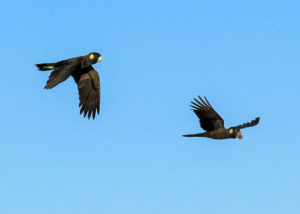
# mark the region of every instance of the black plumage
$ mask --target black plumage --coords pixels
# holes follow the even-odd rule
[[[183,135],[185,137],[206,137],[214,139],[220,139],[237,138],[242,139],[242,137],[240,129],[241,129],[257,125],[259,122],[260,118],[258,117],[250,122],[245,123],[242,125],[231,127],[227,129],[224,126],[224,121],[222,117],[216,112],[209,102],[206,97],[204,97],[205,101],[199,96],[198,95],[199,100],[198,101],[195,97],[193,102],[192,100],[190,105],[192,109],[199,119],[200,125],[206,132],[193,134]]]
[[[92,65],[98,62],[102,62],[102,55],[96,52],[93,52],[87,55],[76,57],[54,63],[46,63],[36,64],[37,68],[42,71],[53,70],[50,75],[45,87],[45,89],[50,89],[54,87],[60,83],[64,81],[70,76],[72,76],[77,84],[78,88],[79,96],[80,104],[79,102],[80,112],[81,115],[82,113],[90,119],[90,117],[95,118],[96,113],[99,114],[100,110],[100,80],[98,72],[94,69]]]

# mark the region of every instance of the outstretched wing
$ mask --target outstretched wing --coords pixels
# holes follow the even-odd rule
[[[250,122],[244,123],[244,124],[233,127],[230,128],[232,128],[240,130],[241,129],[249,127],[255,126],[259,123],[260,119],[260,117],[258,117],[256,118]]]
[[[80,104],[79,102],[79,107],[81,107],[80,112],[80,114],[84,113],[84,118],[87,114],[89,120],[92,115],[93,119],[94,119],[97,111],[98,115],[100,111],[100,79],[97,71],[91,66],[84,68],[81,73],[84,73],[79,76],[73,76],[78,85],[79,96]]]
[[[196,102],[191,101],[192,104],[190,105],[192,108],[192,109],[199,119],[200,125],[204,130],[209,131],[215,130],[220,128],[224,128],[224,121],[220,115],[215,111],[205,96],[204,95],[205,101],[198,95],[199,100],[198,101],[195,97],[194,100]]]
[[[51,66],[54,67],[54,71],[52,72],[51,73],[45,87],[44,88],[46,89],[50,89],[54,87],[60,83],[64,81],[74,72],[76,72],[76,70],[80,69],[80,61],[77,59],[78,57],[77,58],[73,58],[68,60],[64,60],[54,64],[54,65]],[[38,66],[43,64],[37,64],[38,68],[40,67]]]

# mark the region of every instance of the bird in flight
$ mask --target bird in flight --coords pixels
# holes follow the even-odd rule
[[[72,76],[77,84],[78,87],[79,99],[80,114],[84,113],[84,117],[88,117],[89,120],[92,115],[93,120],[95,117],[97,111],[98,115],[100,111],[100,80],[98,72],[94,69],[92,65],[102,61],[102,55],[96,52],[92,52],[87,55],[72,58],[56,62],[57,63],[46,63],[36,64],[37,68],[42,71],[53,70],[50,75],[45,87],[45,89],[50,89],[54,87],[60,83],[66,80],[70,76]]]
[[[251,121],[237,126],[231,127],[227,129],[224,126],[224,121],[220,115],[215,111],[205,96],[204,97],[205,101],[199,96],[198,95],[199,100],[198,101],[195,97],[193,102],[192,100],[191,103],[191,109],[196,115],[199,118],[200,126],[207,132],[201,133],[182,135],[185,137],[206,137],[214,139],[220,139],[237,138],[242,139],[243,137],[240,130],[244,128],[255,126],[259,123],[260,118],[258,117]]]

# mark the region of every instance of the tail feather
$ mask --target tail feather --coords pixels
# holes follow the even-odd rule
[[[36,64],[37,68],[41,71],[54,70],[55,68],[55,64],[57,63],[43,63],[39,64]]]
[[[184,137],[205,137],[205,133],[195,133],[197,134],[193,134],[181,135]]]

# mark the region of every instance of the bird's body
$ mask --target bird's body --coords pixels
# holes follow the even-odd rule
[[[210,104],[206,97],[204,97],[205,101],[199,96],[198,95],[199,101],[195,98],[191,105],[192,109],[199,119],[200,125],[207,132],[201,133],[182,135],[185,137],[206,137],[214,139],[222,139],[237,138],[242,139],[242,137],[240,129],[257,125],[259,122],[260,117],[258,117],[254,120],[253,120],[249,123],[245,123],[242,125],[237,126],[226,129],[224,126],[224,121],[220,115],[216,112]]]
[[[222,128],[215,130],[206,132],[193,134],[183,135],[185,137],[205,137],[214,139],[218,139],[218,140],[222,139],[235,138],[235,136],[229,133],[227,129],[223,129]]]
[[[81,56],[72,58],[54,63],[46,63],[36,64],[39,70],[44,71],[53,70],[50,75],[45,87],[45,89],[50,89],[54,87],[60,83],[66,80],[69,76],[73,76],[74,79],[78,86],[79,96],[80,101],[79,106],[81,107],[80,114],[84,112],[84,117],[86,116],[95,118],[96,112],[99,114],[100,110],[100,79],[97,71],[93,67],[92,65],[98,62],[102,62],[102,57],[98,52],[94,52],[85,56]]]

